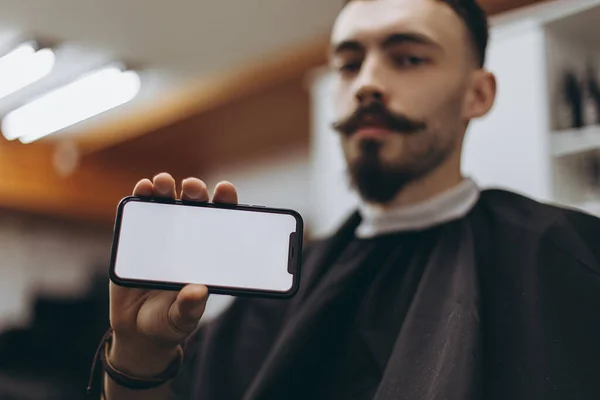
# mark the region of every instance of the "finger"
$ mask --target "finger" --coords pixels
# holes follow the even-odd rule
[[[224,181],[217,184],[213,196],[213,202],[215,203],[238,204],[238,199],[237,192],[234,186],[229,182]]]
[[[171,306],[169,310],[169,318],[171,326],[179,333],[188,334],[193,332],[196,328],[204,312],[208,298],[208,290],[206,286],[202,285],[186,285],[179,293],[175,301]]]
[[[206,184],[202,180],[195,178],[188,178],[182,181],[181,199],[202,202],[208,202],[209,196]]]
[[[153,193],[153,186],[152,182],[148,179],[143,179],[138,182],[135,187],[133,191],[133,195],[136,196],[151,196]]]
[[[154,177],[153,181],[154,187],[153,195],[159,197],[167,197],[174,198],[176,195],[175,179],[168,173],[160,173]]]

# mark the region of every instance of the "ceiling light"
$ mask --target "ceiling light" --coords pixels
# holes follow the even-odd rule
[[[34,42],[28,42],[20,45],[10,52],[0,58],[0,98],[5,97],[14,92],[37,81],[49,74],[53,67],[55,62],[55,54],[50,48],[38,49]]]
[[[11,112],[5,116],[2,122],[2,132],[7,139],[12,140],[17,138],[24,143],[29,143],[55,132],[126,103],[133,99],[140,90],[140,79],[137,73],[133,71],[123,71],[117,67],[107,67],[84,76],[69,84],[54,90]]]

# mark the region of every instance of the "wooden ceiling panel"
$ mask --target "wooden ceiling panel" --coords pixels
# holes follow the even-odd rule
[[[208,113],[203,113],[170,126],[153,132],[137,139],[99,153],[103,158],[140,160],[152,154],[153,164],[164,170],[184,170],[196,174],[213,166],[224,163],[238,163],[279,151],[284,151],[291,146],[307,146],[309,138],[309,99],[303,75],[294,78],[250,96],[239,98]]]
[[[318,37],[278,53],[243,65],[199,81],[187,84],[185,88],[162,99],[153,106],[125,118],[89,131],[77,137],[78,145],[86,154],[112,147],[143,136],[158,129],[162,129],[200,114],[208,112],[247,96],[251,96],[276,85],[305,74],[305,72],[323,64],[325,60],[327,39]]]

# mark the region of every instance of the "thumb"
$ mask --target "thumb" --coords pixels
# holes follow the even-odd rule
[[[208,289],[203,285],[186,285],[179,293],[176,299],[169,309],[168,315],[169,323],[173,330],[184,339],[195,330],[204,312],[208,298]]]

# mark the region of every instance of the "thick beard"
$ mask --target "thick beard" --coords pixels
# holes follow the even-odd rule
[[[391,202],[406,185],[423,177],[442,164],[449,154],[449,149],[431,149],[429,154],[422,158],[415,165],[387,165],[382,161],[380,156],[381,142],[374,140],[365,140],[360,143],[362,155],[359,160],[349,165],[348,169],[351,185],[365,201],[378,204],[385,204]]]

